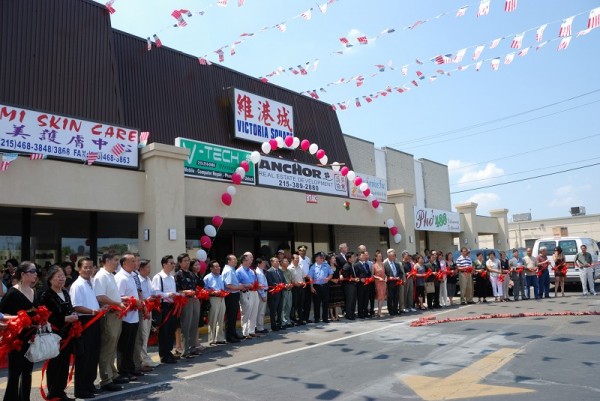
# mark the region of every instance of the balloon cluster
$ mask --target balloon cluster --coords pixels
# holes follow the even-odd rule
[[[383,213],[383,208],[380,203],[371,192],[368,183],[364,182],[361,177],[356,175],[354,171],[349,169],[345,166],[340,168],[339,164],[335,161],[332,165],[332,169],[335,171],[340,171],[342,175],[346,177],[349,182],[353,182],[356,187],[362,192],[366,199],[368,201],[378,214]]]
[[[394,220],[392,218],[388,218],[385,223],[390,232],[390,233],[393,237],[395,243],[399,243],[401,241],[402,237],[400,233],[399,232],[398,228],[395,224]]]
[[[223,222],[223,217],[217,215],[212,218],[212,224],[209,224],[204,227],[204,235],[200,239],[200,244],[202,248],[196,252],[196,257],[200,262],[200,270],[204,272],[207,268],[206,261],[208,257],[208,252],[212,246],[214,237],[217,235],[218,228],[220,228]]]
[[[221,199],[222,203],[227,206],[230,206],[233,200],[233,196],[237,193],[235,186],[240,185],[246,174],[250,168],[249,162],[245,160],[241,161],[239,165],[231,176],[231,180],[234,185],[227,186],[226,192],[222,193]],[[258,155],[260,161],[260,154],[256,152]]]

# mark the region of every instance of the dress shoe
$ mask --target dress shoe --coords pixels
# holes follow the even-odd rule
[[[161,362],[167,364],[175,364],[177,363],[177,359],[170,357],[166,357],[161,359]]]
[[[117,376],[116,378],[112,380],[114,382],[112,383],[121,384],[125,384],[129,382],[130,380],[129,381],[128,377],[122,376]]]
[[[246,340],[251,340],[254,338],[250,336],[247,336],[243,338]]]
[[[253,333],[248,334],[250,335],[250,337],[256,338],[260,338],[261,336],[257,334]]]
[[[88,399],[96,398],[94,397],[96,396],[92,393],[75,393],[75,398]]]
[[[123,389],[123,387],[117,384],[113,383],[109,383],[100,387],[102,388],[101,389],[105,391],[113,391],[111,392],[118,391],[122,391]]]

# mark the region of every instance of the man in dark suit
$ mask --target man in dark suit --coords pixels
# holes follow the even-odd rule
[[[358,319],[365,319],[368,315],[368,285],[364,284],[365,280],[369,277],[369,269],[367,263],[367,256],[366,252],[360,251],[358,253],[358,261],[354,263],[353,267],[355,271],[357,276],[360,280],[357,284],[358,312]]]
[[[267,301],[269,309],[271,329],[273,331],[285,330],[282,323],[283,301],[281,292],[273,293],[269,292],[268,295]],[[273,287],[281,283],[285,283],[285,279],[282,272],[279,268],[279,260],[276,256],[270,259],[271,266],[265,273],[269,287]]]
[[[396,254],[394,249],[388,249],[387,254],[387,258],[384,262],[384,268],[387,279],[387,301],[388,311],[391,316],[399,315],[401,311],[399,308],[400,300],[403,295],[403,286],[397,286],[398,280],[404,280],[404,271],[401,264],[396,259]]]
[[[339,254],[336,255],[336,262],[338,267],[343,268],[344,265],[348,262],[346,256],[348,252],[348,248],[346,243],[343,243],[339,245]]]
[[[355,314],[357,299],[357,282],[360,281],[356,271],[353,266],[356,260],[356,258],[353,252],[347,252],[344,259],[348,261],[342,267],[342,275],[344,279],[343,284],[343,288],[345,296],[345,315],[348,320],[356,320],[356,312]]]

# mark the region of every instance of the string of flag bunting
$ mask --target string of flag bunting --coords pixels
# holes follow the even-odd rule
[[[550,42],[560,41],[557,50],[559,51],[567,49],[573,37],[572,32],[572,25],[575,17],[588,13],[587,27],[577,33],[576,38],[586,35],[600,25],[600,7],[594,9],[580,13],[568,18],[543,24],[535,28],[531,28],[520,33],[501,37],[500,39],[512,36],[512,40],[509,47],[518,51],[511,52],[502,57],[496,56],[478,60],[486,46],[482,45],[470,46],[458,51],[454,54],[442,54],[427,58],[438,68],[434,74],[429,76],[429,81],[434,82],[440,76],[450,76],[453,71],[464,71],[475,65],[475,71],[479,71],[484,62],[490,62],[492,70],[498,70],[502,59],[505,65],[512,63],[516,56],[525,57],[532,48],[539,50]],[[403,93],[419,86],[419,82],[428,78],[421,70],[416,70],[416,78],[400,86],[388,86],[384,89],[370,94],[355,98],[354,103],[357,107],[361,107],[360,98],[369,103],[380,97],[384,97],[393,92]],[[459,65],[455,68],[447,71],[439,69],[441,65],[461,63],[468,49],[474,49],[472,59],[473,63],[465,65]],[[544,31],[548,26],[560,22],[558,36],[548,40],[543,40]],[[537,44],[523,48],[523,40],[525,33],[536,30],[535,40]],[[351,104],[350,100],[332,104],[333,109],[346,110]],[[341,83],[356,82],[359,87],[364,83],[364,77],[360,75]],[[400,70],[403,76],[408,76],[408,68],[410,64],[406,64]],[[500,40],[496,39],[491,42],[490,49],[496,48]],[[416,58],[415,64],[422,66],[426,63]],[[310,90],[303,93],[314,97]],[[388,71],[394,71],[396,68],[389,68]],[[386,68],[380,68],[382,73]],[[343,80],[338,80],[337,85]],[[382,67],[380,64],[375,66]]]
[[[11,163],[18,159],[19,153],[13,153],[3,152],[0,167],[0,171],[5,172],[7,171]],[[85,165],[91,165],[95,163],[99,156],[99,152],[87,152],[84,159],[82,159]],[[138,148],[143,148],[147,145],[150,134],[148,131],[140,132],[139,137]],[[126,150],[122,144],[116,144],[111,148],[110,152],[117,157],[126,151]],[[30,160],[34,161],[47,159],[47,155],[40,153],[29,153],[24,155],[29,157]]]

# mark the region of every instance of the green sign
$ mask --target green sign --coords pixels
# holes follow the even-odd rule
[[[190,150],[190,155],[184,162],[184,166],[185,176],[197,178],[201,178],[229,182],[231,181],[231,177],[242,161],[248,161],[251,167],[241,182],[252,185],[256,185],[254,166],[250,161],[250,152],[183,138],[176,138],[175,145],[181,147],[186,148]]]

